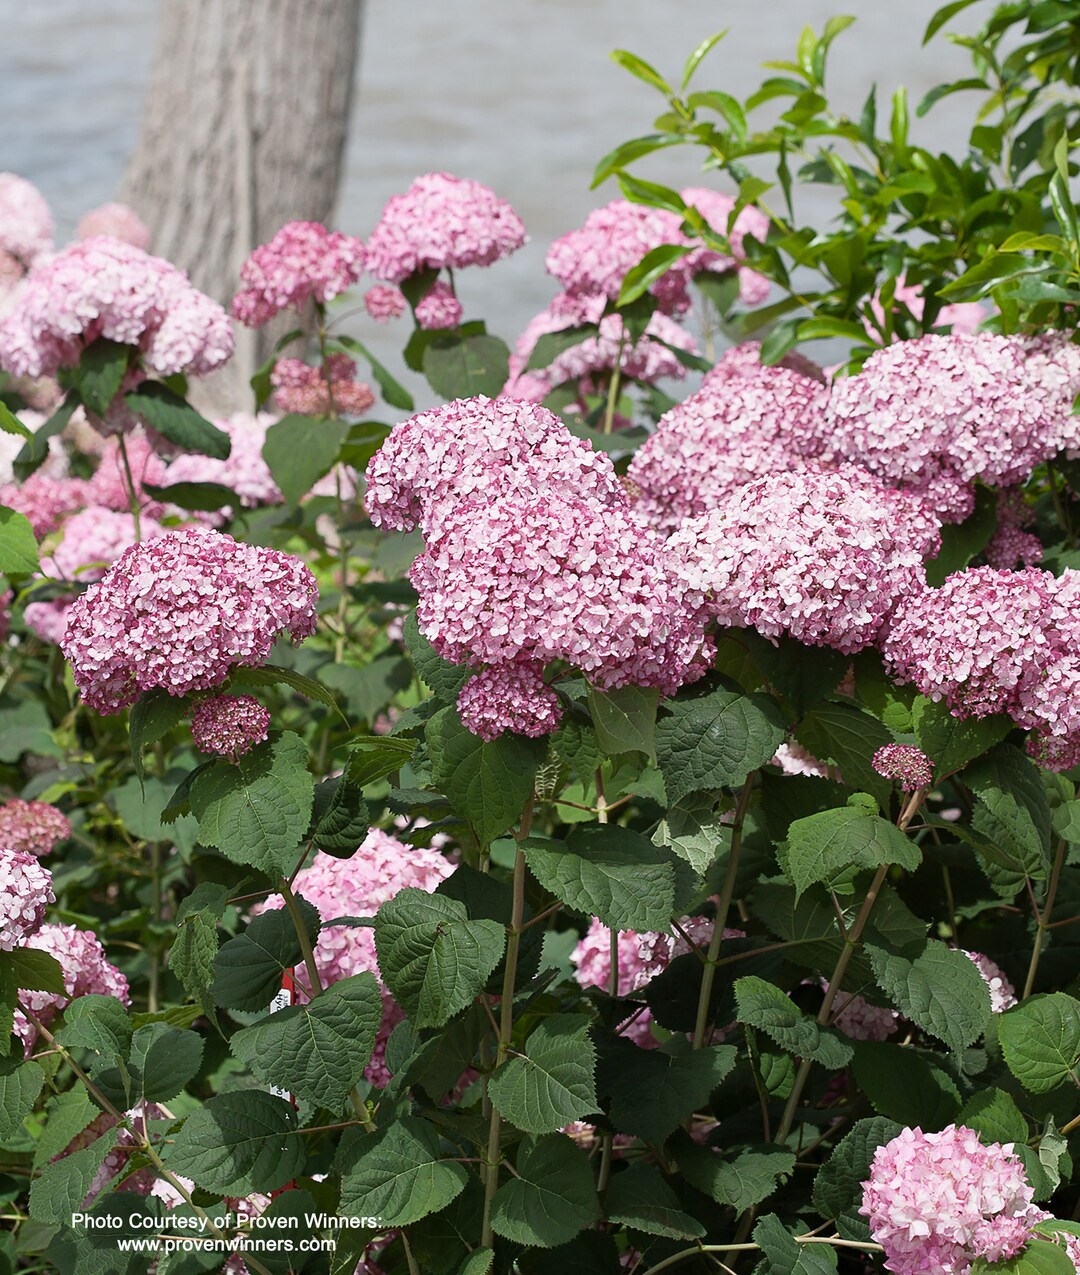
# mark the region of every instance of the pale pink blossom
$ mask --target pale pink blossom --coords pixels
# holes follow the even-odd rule
[[[11,848],[0,848],[0,951],[10,951],[25,944],[42,926],[47,905],[55,901],[51,873],[41,865],[37,857],[32,853]]]
[[[124,203],[110,202],[93,209],[81,218],[76,229],[76,239],[83,240],[103,235],[124,241],[144,251],[150,250],[151,232],[135,211]]]
[[[357,281],[363,271],[366,257],[364,246],[358,238],[332,231],[317,222],[294,221],[285,224],[268,242],[256,248],[242,266],[240,276],[242,285],[232,301],[232,315],[247,326],[259,328],[284,309],[302,310],[311,299],[324,305]]]
[[[518,661],[489,667],[469,679],[459,692],[457,705],[462,722],[474,734],[486,740],[493,740],[507,731],[531,737],[546,735],[555,730],[561,720],[563,711],[555,692],[543,682],[543,665],[530,661]]]
[[[41,857],[52,852],[58,843],[67,839],[72,831],[70,822],[64,814],[53,806],[37,800],[26,801],[20,798],[12,798],[0,806],[0,848]]]
[[[454,329],[460,324],[463,316],[463,308],[452,288],[445,282],[440,280],[435,282],[429,290],[417,304],[414,312],[417,325],[423,330],[435,330]]]
[[[54,228],[52,215],[46,201],[38,189],[27,180],[9,172],[0,172],[0,251],[16,258],[24,269],[33,265],[38,258],[52,249]]]

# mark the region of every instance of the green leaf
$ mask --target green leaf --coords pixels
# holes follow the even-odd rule
[[[243,933],[223,944],[212,961],[215,979],[211,992],[220,1006],[248,1011],[265,1010],[281,987],[283,973],[297,965],[302,960],[302,951],[291,919],[285,907],[263,913],[252,920]],[[318,912],[303,899],[298,900],[310,943],[314,946],[320,933]]]
[[[419,633],[415,610],[406,617],[403,628],[405,645],[419,677],[441,700],[454,700],[465,681],[474,674],[472,670],[453,664],[439,656],[426,638]]]
[[[177,914],[178,933],[169,952],[169,968],[178,978],[189,996],[197,1003],[206,1017],[217,1026],[217,1011],[211,990],[214,979],[214,959],[219,949],[216,924],[222,918],[230,892],[229,887],[201,882],[182,902]]]
[[[669,846],[699,874],[704,874],[727,843],[731,830],[716,809],[715,796],[694,794],[669,807],[652,838],[655,844]]]
[[[32,441],[35,434],[20,421],[2,400],[0,400],[0,431],[18,437]]]
[[[659,693],[658,689],[628,686],[604,692],[589,685],[587,702],[601,748],[606,755],[613,756],[632,751],[641,751],[651,758],[655,752],[655,730]]]
[[[17,1133],[26,1117],[32,1109],[45,1083],[45,1073],[37,1062],[12,1055],[0,1058],[0,1141],[5,1141]]]
[[[1016,870],[1037,879],[1046,877],[1049,867],[1052,818],[1045,790],[1035,767],[1018,747],[1002,743],[989,754],[967,768],[963,778],[978,800],[971,821],[972,828],[990,839],[1013,860]]]
[[[624,1040],[618,1040],[601,1058],[599,1077],[601,1093],[610,1099],[610,1117],[616,1129],[658,1145],[690,1114],[706,1105],[712,1093],[735,1065],[736,1051],[729,1045],[710,1046],[697,1050],[688,1049],[685,1040],[656,1050],[641,1049]],[[642,1101],[642,1095],[648,1093],[649,1102]]]
[[[976,2],[976,0],[952,0],[952,2],[945,5],[936,11],[930,20],[925,31],[922,42],[923,46],[954,16]]]
[[[319,849],[339,857],[351,857],[363,841],[370,826],[370,811],[358,788],[346,776],[321,782],[316,786],[313,813],[312,843]]]
[[[209,512],[229,507],[235,510],[240,506],[240,498],[234,490],[222,484],[213,482],[183,482],[162,486],[142,482],[142,489],[145,493],[165,503],[172,504],[189,511]]]
[[[116,343],[105,338],[98,338],[82,351],[78,364],[71,372],[71,378],[87,408],[99,417],[106,415],[109,406],[119,391],[134,351],[133,346]]]
[[[639,1161],[626,1170],[613,1176],[607,1193],[606,1212],[609,1223],[628,1227],[642,1233],[680,1240],[701,1239],[707,1231],[700,1222],[682,1210],[677,1197],[657,1168]]]
[[[278,1190],[301,1173],[306,1158],[303,1138],[297,1131],[297,1113],[287,1101],[257,1089],[217,1094],[188,1117],[170,1145],[163,1149],[163,1157],[172,1172],[191,1177],[204,1190],[235,1196]]]
[[[598,335],[599,329],[596,324],[582,324],[582,325],[541,334],[537,340],[529,356],[526,366],[528,370],[542,369],[551,365],[561,354],[585,341]]]
[[[234,670],[231,676],[231,683],[235,686],[255,686],[286,685],[303,696],[332,708],[344,722],[345,717],[335,696],[317,681],[294,670],[274,665],[265,665],[257,667],[240,667]]]
[[[816,1173],[813,1188],[813,1206],[822,1216],[844,1222],[846,1235],[853,1225],[869,1235],[868,1227],[857,1211],[862,1202],[863,1184],[869,1176],[873,1158],[878,1147],[890,1141],[902,1131],[902,1125],[880,1116],[858,1120],[853,1128],[834,1148],[827,1162]]]
[[[535,775],[546,751],[545,742],[508,734],[491,741],[482,740],[463,727],[454,708],[438,711],[428,724],[425,736],[431,754],[434,783],[447,797],[453,810],[472,825],[480,842],[486,844],[513,826],[532,792]]]
[[[228,434],[215,426],[194,409],[188,402],[161,383],[146,381],[133,391],[124,395],[126,405],[148,425],[184,451],[206,455],[216,459],[228,459],[231,449],[231,440]]]
[[[885,991],[901,1014],[958,1053],[978,1039],[985,1029],[991,1014],[990,994],[984,978],[969,957],[937,940],[928,939],[921,953],[913,958],[888,952],[868,944],[867,949],[879,986]]]
[[[958,1123],[975,1130],[988,1142],[1023,1144],[1027,1142],[1029,1135],[1028,1123],[1011,1096],[999,1088],[991,1088],[978,1091],[967,1101],[958,1118]]]
[[[43,463],[48,453],[48,440],[63,431],[76,409],[82,404],[77,391],[71,390],[50,418],[34,432],[32,437],[22,448],[13,463],[13,473],[16,481],[22,483]]]
[[[590,1018],[579,1014],[558,1014],[542,1021],[529,1036],[522,1054],[510,1059],[497,1068],[489,1080],[489,1096],[503,1117],[520,1130],[532,1134],[554,1132],[598,1108],[594,1081],[595,1051],[588,1037]]]
[[[67,1149],[76,1136],[100,1115],[100,1109],[92,1102],[84,1089],[80,1085],[77,1089],[67,1090],[55,1095],[47,1102],[44,1126],[34,1148],[33,1165],[34,1169],[41,1169]]]
[[[595,167],[590,185],[590,190],[595,189],[614,173],[637,160],[664,148],[686,144],[681,136],[670,134],[654,133],[626,141],[607,153]]]
[[[852,1048],[848,1041],[831,1029],[823,1027],[801,1009],[778,987],[755,975],[736,979],[734,986],[739,1021],[762,1031],[784,1050],[798,1057],[818,1062],[831,1071],[845,1066],[852,1058]]]
[[[611,51],[610,57],[618,64],[637,78],[655,88],[665,95],[672,95],[674,90],[650,64],[631,52],[621,49]]]
[[[347,349],[360,355],[365,359],[386,403],[397,409],[410,412],[414,410],[414,402],[411,395],[388,371],[374,356],[366,346],[349,336],[339,335],[335,339]]]
[[[6,506],[0,506],[0,573],[13,578],[33,574],[39,570],[38,547],[30,522],[24,515]]]
[[[852,1071],[859,1086],[878,1114],[907,1126],[919,1126],[925,1131],[938,1131],[955,1120],[961,1104],[960,1095],[952,1078],[927,1056],[911,1048],[888,1042],[855,1041]]]
[[[66,997],[68,993],[65,985],[62,968],[56,958],[45,952],[29,948],[23,948],[8,952],[0,952],[0,982],[16,989],[42,991]]]
[[[973,557],[984,550],[997,528],[996,493],[982,486],[977,489],[974,511],[961,523],[945,525],[941,531],[941,546],[936,556],[926,563],[926,581],[934,587],[940,587],[949,575],[966,567]]]
[[[133,1035],[129,1064],[135,1095],[144,1102],[166,1102],[176,1097],[198,1071],[202,1059],[203,1039],[191,1030],[181,1030],[161,1022],[157,1022],[139,1028]]]
[[[674,263],[696,249],[696,245],[688,244],[679,245],[671,244],[662,244],[648,251],[639,262],[628,271],[623,279],[616,303],[617,306],[628,305],[644,294],[654,283],[670,270]]]
[[[997,1017],[998,1037],[1007,1066],[1029,1093],[1048,1093],[1070,1080],[1080,1080],[1076,1069],[1080,1056],[1080,1002],[1065,993],[1056,993],[1034,996]]]
[[[707,55],[726,35],[730,29],[726,28],[702,40],[691,53],[685,63],[680,87],[685,90],[699,65]]]
[[[494,1262],[494,1250],[485,1247],[475,1249],[466,1256],[457,1271],[457,1275],[490,1275]]]
[[[940,779],[959,770],[1001,741],[1014,725],[1006,715],[963,719],[953,716],[945,703],[932,701],[920,695],[915,700],[912,711],[913,727],[917,744],[935,764],[935,775]]]
[[[760,1219],[755,1225],[752,1233],[754,1241],[761,1247],[764,1257],[757,1269],[758,1275],[829,1275],[837,1270],[837,1254],[835,1249],[827,1244],[799,1244],[783,1225],[774,1213]]]
[[[677,859],[668,848],[655,845],[641,833],[613,825],[582,825],[574,830],[565,842],[533,837],[520,843],[529,867],[540,883],[569,907],[588,916],[595,916],[612,929],[643,931],[658,930],[667,932],[675,902],[676,870]]]
[[[288,731],[259,745],[232,764],[220,762],[199,773],[190,788],[191,809],[199,821],[199,842],[217,848],[232,861],[251,865],[273,877],[291,871],[296,859],[296,850],[309,825],[313,799],[313,778],[307,768],[307,749],[300,737]]]
[[[350,739],[350,749],[346,772],[350,783],[362,788],[372,784],[399,770],[409,760],[416,748],[417,740],[403,737],[375,736],[355,736]]]
[[[108,1153],[115,1146],[119,1131],[113,1128],[96,1139],[89,1145],[47,1165],[31,1185],[29,1196],[29,1213],[32,1220],[43,1224],[70,1225],[72,1214],[81,1209],[95,1175]]]
[[[381,1226],[395,1229],[410,1225],[450,1204],[466,1186],[470,1176],[463,1165],[442,1159],[438,1136],[433,1126],[421,1119],[407,1116],[398,1120],[376,1139],[361,1144],[361,1153],[342,1176],[340,1212],[345,1216],[379,1217]]]
[[[824,811],[795,821],[788,828],[787,851],[782,855],[784,871],[800,894],[814,882],[829,882],[846,869],[853,867],[876,868],[885,863],[897,864],[912,871],[921,863],[921,853],[917,845],[902,831],[861,804],[856,796],[849,805]]]
[[[499,337],[483,334],[466,336],[447,334],[434,337],[423,351],[422,372],[435,392],[448,399],[466,398],[482,395],[494,397],[500,393],[509,375],[509,349]]]
[[[519,1149],[516,1165],[517,1176],[506,1182],[496,1193],[492,1204],[491,1223],[495,1233],[516,1243],[546,1248],[551,1248],[567,1242],[584,1228],[599,1220],[600,1212],[589,1158],[572,1141],[559,1133],[536,1139],[525,1139]]]
[[[502,958],[506,937],[505,927],[489,919],[469,920],[466,908],[458,900],[412,888],[404,888],[380,908],[375,921],[375,938],[380,972],[395,999],[417,1028],[442,1026],[483,990],[485,983]]]
[[[720,1152],[697,1145],[686,1133],[679,1133],[671,1144],[671,1149],[683,1175],[690,1183],[719,1203],[733,1208],[737,1214],[754,1207],[774,1193],[779,1179],[791,1173],[795,1166],[795,1154],[787,1148],[765,1145]]]
[[[749,773],[772,757],[785,736],[786,730],[776,706],[768,697],[719,690],[692,698],[669,701],[656,726],[656,753],[669,801],[676,802],[691,792],[741,785]]]
[[[796,729],[795,739],[821,760],[831,759],[839,768],[845,782],[855,789],[871,793],[877,800],[880,808],[888,810],[893,784],[875,771],[871,760],[877,749],[893,742],[893,735],[876,717],[849,704],[829,702],[812,709]]]
[[[59,1042],[67,1048],[78,1047],[92,1050],[110,1061],[118,1056],[126,1060],[131,1047],[133,1028],[129,1014],[120,1001],[112,996],[89,994],[74,998],[65,1010],[64,1025],[56,1035]]]
[[[296,506],[316,483],[329,472],[337,460],[349,428],[348,422],[337,419],[321,419],[299,414],[288,414],[268,428],[262,451],[262,455],[287,504]]]
[[[970,1275],[1075,1275],[1076,1267],[1063,1247],[1051,1241],[1035,1238],[1018,1254],[1011,1258],[992,1263],[979,1258],[970,1266]]]
[[[144,775],[142,750],[161,739],[181,721],[188,711],[190,700],[188,696],[173,696],[163,689],[157,688],[144,693],[130,710],[129,728],[131,754],[136,773],[141,781]]]
[[[382,1016],[382,995],[373,974],[361,973],[335,982],[309,1004],[289,1007],[231,1036],[230,1049],[261,1082],[294,1095],[298,1099],[338,1111],[351,1090],[362,1077],[371,1055]]]

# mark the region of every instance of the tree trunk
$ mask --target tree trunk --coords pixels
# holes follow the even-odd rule
[[[290,220],[329,221],[334,209],[349,120],[363,0],[163,0],[158,46],[150,80],[140,136],[123,179],[120,198],[134,208],[152,230],[152,250],[186,270],[196,285],[227,306],[238,285],[239,268],[251,250]],[[219,375],[205,406],[219,411],[247,403],[245,384],[262,354],[254,333],[239,332],[236,359]]]

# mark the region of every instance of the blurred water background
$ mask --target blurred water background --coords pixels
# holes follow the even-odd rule
[[[776,0],[762,8],[726,0],[417,0],[367,0],[352,125],[337,226],[365,238],[389,196],[404,189],[416,174],[439,169],[481,180],[514,205],[531,232],[528,248],[490,270],[458,273],[468,317],[486,316],[492,329],[511,341],[556,289],[542,268],[549,241],[579,224],[590,209],[619,195],[614,181],[589,191],[594,164],[621,140],[650,131],[662,99],[610,60],[611,49],[628,48],[676,79],[688,52],[705,37],[727,26],[731,31],[700,68],[694,85],[745,96],[761,81],[765,59],[791,58],[803,24],[819,30],[834,13],[853,14],[858,21],[834,44],[829,77],[839,109],[855,115],[875,83],[885,127],[892,89],[903,82],[914,104],[933,83],[967,74],[967,54],[939,35],[923,50],[920,39],[938,0]],[[0,0],[0,170],[15,171],[37,184],[51,203],[63,243],[83,212],[113,197],[135,135],[157,29],[158,0]],[[913,139],[936,149],[960,147],[967,135],[974,99],[959,93],[913,124]],[[680,147],[640,168],[642,175],[680,185],[698,183],[700,155]],[[832,208],[833,195],[810,188],[800,196],[806,218]],[[957,19],[956,30],[970,31],[988,10],[985,2]]]

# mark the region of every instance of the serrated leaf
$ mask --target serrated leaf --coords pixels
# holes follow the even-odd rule
[[[38,546],[30,522],[24,515],[8,507],[0,505],[0,574],[19,578],[39,571]]]
[[[876,717],[851,705],[840,703],[826,703],[810,711],[796,729],[795,738],[815,756],[822,759],[830,759],[838,766],[845,783],[854,789],[872,793],[881,808],[887,810],[893,787],[892,783],[874,770],[871,759],[878,748],[893,742],[893,735]]]
[[[991,1014],[990,994],[984,978],[969,957],[937,940],[929,939],[921,952],[912,958],[892,953],[868,944],[867,949],[878,984],[902,1015],[958,1053],[979,1038],[985,1029]]]
[[[655,844],[669,846],[699,874],[704,874],[727,843],[730,833],[730,826],[721,822],[721,815],[717,812],[715,797],[703,794],[693,794],[670,806],[652,838]]]
[[[472,675],[472,670],[454,664],[438,655],[428,640],[419,632],[416,614],[414,610],[406,617],[403,627],[404,642],[419,677],[439,699],[448,700],[455,699],[463,684]]]
[[[449,400],[483,395],[494,397],[500,393],[509,376],[509,349],[500,338],[486,334],[461,335],[457,334],[442,334],[432,338],[425,347],[422,356],[422,372],[436,393]]]
[[[795,1154],[787,1148],[763,1145],[722,1152],[699,1146],[686,1133],[679,1133],[669,1146],[684,1177],[692,1184],[722,1205],[729,1205],[739,1214],[765,1200],[775,1191],[779,1179],[793,1171],[795,1164]]]
[[[409,760],[418,745],[416,739],[382,736],[354,736],[350,741],[350,750],[346,770],[349,782],[361,788],[374,783],[397,771]]]
[[[9,1139],[19,1130],[25,1117],[30,1113],[45,1082],[45,1072],[37,1062],[12,1055],[0,1058],[0,1142]]]
[[[676,866],[679,861],[668,848],[655,845],[640,833],[612,825],[582,825],[574,830],[565,842],[531,837],[520,843],[531,871],[545,888],[579,913],[597,917],[611,929],[643,931],[656,930],[667,931],[675,904]]]
[[[1063,1247],[1051,1241],[1035,1238],[1018,1254],[1011,1258],[992,1263],[978,1258],[970,1267],[970,1275],[1075,1275],[1076,1267]]]
[[[756,976],[748,976],[735,980],[734,987],[739,1021],[762,1031],[781,1048],[798,1057],[818,1062],[830,1070],[836,1070],[847,1065],[853,1055],[850,1043],[829,1028],[824,1028],[802,1010],[778,987]]]
[[[1049,867],[1052,818],[1046,794],[1036,769],[1020,749],[1008,744],[1002,744],[964,771],[964,781],[976,795],[977,805],[971,820],[972,828],[990,839],[1014,861],[1016,870],[1034,878],[1045,878]]]
[[[223,944],[213,960],[214,978],[212,993],[218,1005],[252,1012],[266,1008],[281,987],[282,974],[301,962],[302,953],[292,920],[284,907],[263,913],[252,920],[243,933]],[[318,912],[303,899],[297,899],[310,942],[314,948],[319,932]]]
[[[853,1044],[855,1053],[852,1069],[860,1087],[878,1113],[908,1126],[918,1125],[925,1131],[938,1131],[954,1120],[960,1107],[960,1095],[951,1077],[927,1057],[911,1048],[888,1042],[857,1041]]]
[[[174,1098],[197,1073],[202,1060],[203,1040],[197,1033],[189,1030],[181,1030],[160,1021],[140,1028],[134,1033],[128,1065],[137,1098],[145,1102],[167,1102]]]
[[[669,701],[656,727],[656,756],[670,802],[675,802],[692,792],[742,784],[750,772],[768,761],[784,738],[786,731],[775,704],[763,695],[746,695],[719,690],[693,699]]]
[[[349,428],[348,422],[337,419],[323,419],[294,413],[285,416],[271,425],[266,434],[262,455],[278,488],[289,505],[297,505],[316,483],[329,472],[337,460]]]
[[[167,1165],[174,1173],[190,1177],[204,1190],[236,1196],[277,1190],[298,1175],[306,1159],[295,1110],[287,1101],[257,1089],[217,1094],[190,1115],[162,1153]]]
[[[998,1088],[990,1088],[978,1092],[970,1097],[958,1116],[957,1122],[978,1132],[986,1142],[1009,1143],[1026,1143],[1029,1136],[1027,1121],[1010,1095]]]
[[[1001,741],[1014,725],[1005,715],[982,718],[959,718],[952,715],[944,701],[936,702],[918,695],[912,709],[913,727],[917,744],[933,761],[938,779],[962,768]]]
[[[115,1146],[118,1136],[118,1129],[112,1129],[103,1134],[87,1147],[72,1153],[47,1165],[31,1185],[29,1197],[29,1213],[32,1220],[44,1224],[65,1225],[70,1223],[72,1214],[80,1210],[96,1173],[110,1150]]]
[[[533,790],[535,774],[544,757],[545,743],[506,733],[493,741],[485,741],[468,731],[461,723],[455,710],[447,708],[437,713],[428,724],[425,736],[430,751],[435,785],[446,795],[454,812],[472,825],[480,842],[486,844],[507,830],[516,822]]]
[[[505,1061],[490,1077],[488,1093],[501,1115],[518,1129],[531,1134],[554,1132],[597,1109],[595,1082],[595,1051],[588,1035],[590,1021],[585,1015],[559,1014],[542,1021],[528,1037],[523,1054]]]
[[[160,688],[156,688],[143,694],[130,710],[129,729],[131,754],[136,773],[141,781],[144,775],[142,754],[145,748],[160,740],[182,720],[187,713],[190,701],[188,696],[172,696]]]
[[[199,821],[199,842],[217,848],[232,861],[251,865],[274,877],[290,871],[296,860],[296,850],[310,823],[314,783],[307,766],[307,749],[301,738],[287,731],[275,739],[260,744],[231,764],[220,761],[196,776],[190,790],[191,809]]]
[[[4,402],[0,399],[0,431],[27,440],[33,440],[34,434],[8,407]]]
[[[638,750],[653,758],[655,748],[655,729],[659,692],[654,688],[644,688],[629,686],[608,691],[602,691],[589,686],[587,702],[601,750],[610,756]]]
[[[310,838],[316,848],[339,857],[351,857],[366,837],[370,824],[370,810],[360,794],[360,789],[344,776],[316,784],[313,808],[313,830]]]
[[[214,960],[219,949],[217,922],[222,918],[230,891],[227,887],[201,882],[197,889],[183,901],[177,915],[178,931],[169,952],[168,963],[188,994],[212,1022],[217,1025],[216,1007],[211,990],[214,979]]]
[[[706,1104],[711,1094],[735,1065],[736,1051],[729,1045],[710,1046],[697,1050],[686,1048],[686,1041],[657,1050],[643,1050],[623,1040],[602,1055],[598,1079],[601,1093],[610,1099],[610,1119],[620,1132],[632,1134],[658,1145],[689,1115]],[[649,1094],[649,1102],[642,1101],[642,1094]]]
[[[393,1228],[408,1226],[450,1204],[466,1186],[469,1176],[464,1166],[443,1159],[437,1134],[433,1126],[421,1119],[407,1116],[396,1121],[376,1140],[363,1144],[361,1153],[342,1176],[340,1212],[345,1216],[371,1216],[380,1218],[380,1225]]]
[[[230,1049],[260,1081],[320,1106],[339,1110],[352,1087],[357,1084],[369,1062],[382,1016],[382,995],[373,974],[361,973],[335,982],[307,1005],[294,1005],[232,1035]]]
[[[0,981],[14,989],[42,991],[66,997],[68,993],[65,985],[62,968],[56,958],[48,953],[29,948],[0,953]]]
[[[1077,1065],[1080,1060],[1080,1002],[1065,993],[1057,992],[1031,997],[998,1017],[998,1037],[1007,1066],[1029,1093],[1049,1092],[1069,1080],[1078,1080]]]
[[[858,1121],[847,1135],[835,1146],[827,1162],[816,1173],[813,1188],[813,1205],[823,1217],[844,1221],[849,1229],[854,1222],[869,1237],[869,1228],[857,1211],[862,1202],[863,1184],[869,1176],[872,1162],[877,1148],[890,1141],[902,1131],[902,1126],[884,1117],[876,1116]]]
[[[133,1029],[129,1014],[120,1001],[112,996],[89,994],[74,998],[66,1008],[64,1024],[57,1034],[58,1041],[67,1048],[77,1047],[90,1049],[108,1059],[118,1055],[126,1060],[131,1046]]]
[[[837,1270],[837,1254],[834,1248],[827,1244],[799,1244],[783,1225],[774,1213],[758,1220],[752,1232],[754,1241],[761,1247],[764,1257],[757,1269],[757,1275],[829,1275]]]
[[[469,920],[465,906],[456,900],[405,887],[379,909],[374,927],[379,969],[389,989],[416,1027],[441,1027],[482,991],[487,979],[502,958],[506,937],[505,927],[491,920]]]
[[[788,829],[787,847],[781,857],[785,872],[800,894],[813,884],[819,882],[829,883],[848,868],[876,868],[889,862],[914,871],[922,861],[919,847],[901,830],[859,802],[795,820]]]
[[[78,364],[71,372],[71,378],[87,408],[98,416],[104,416],[110,404],[120,389],[134,351],[133,346],[118,343],[104,338],[99,338],[83,349]]]
[[[252,686],[285,685],[307,698],[321,703],[333,709],[344,722],[345,718],[335,697],[328,689],[315,680],[300,673],[295,670],[273,665],[264,665],[257,667],[241,667],[234,669],[231,678],[232,684]]]
[[[609,1223],[629,1227],[636,1231],[672,1239],[687,1240],[699,1239],[706,1234],[706,1229],[700,1222],[682,1210],[677,1197],[660,1172],[653,1166],[638,1162],[625,1171],[613,1175],[607,1194],[606,1212]]]
[[[519,1149],[516,1165],[517,1176],[504,1183],[496,1193],[492,1205],[491,1222],[495,1233],[517,1243],[549,1249],[567,1242],[585,1227],[599,1220],[600,1214],[591,1167],[587,1155],[562,1134],[553,1134],[534,1140],[525,1138]]]
[[[126,405],[148,425],[184,451],[206,455],[219,460],[227,459],[231,451],[231,440],[228,434],[214,425],[194,409],[188,402],[160,382],[145,381],[135,390],[123,395]]]
[[[33,1168],[40,1169],[61,1154],[82,1131],[100,1114],[100,1110],[89,1098],[85,1090],[81,1086],[55,1095],[48,1101],[44,1126],[34,1148]]]

